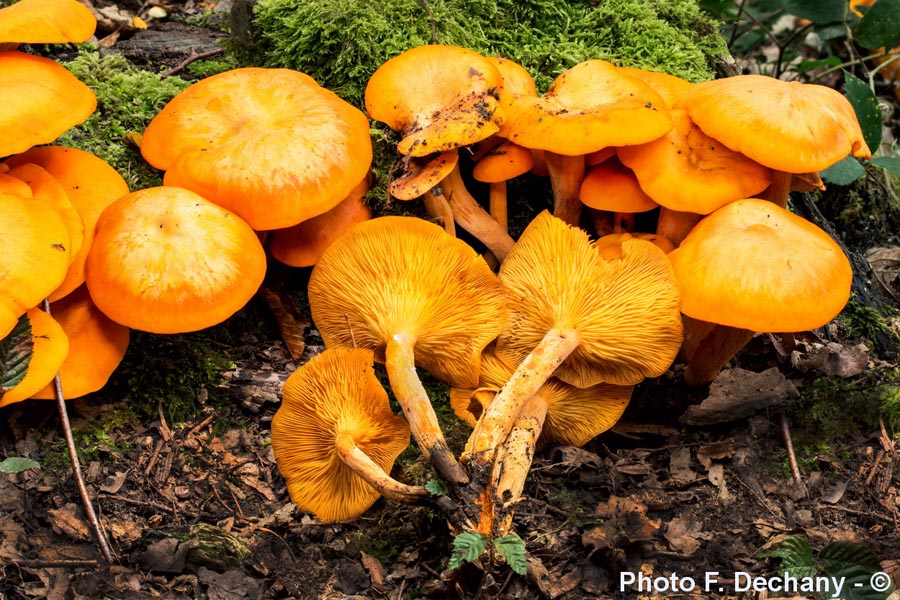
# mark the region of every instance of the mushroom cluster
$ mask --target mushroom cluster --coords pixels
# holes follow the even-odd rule
[[[539,95],[529,74],[513,61],[483,56],[465,48],[433,45],[403,52],[375,71],[364,94],[368,115],[398,132],[399,171],[387,187],[395,200],[420,200],[442,227],[409,217],[380,217],[353,226],[324,250],[311,273],[309,295],[312,316],[326,343],[331,368],[337,368],[337,349],[367,349],[372,360],[386,364],[389,383],[419,448],[449,488],[439,505],[450,511],[450,525],[494,537],[507,534],[537,444],[556,441],[580,445],[613,425],[627,405],[633,385],[666,372],[680,354],[688,363],[684,379],[691,385],[706,385],[754,331],[787,332],[819,327],[838,314],[849,297],[850,265],[838,246],[821,230],[785,210],[788,191],[801,179],[819,184],[815,174],[847,156],[869,156],[852,108],[840,94],[824,87],[741,76],[694,85],[669,75],[619,67],[605,61],[589,60],[564,72],[544,95]],[[540,213],[515,241],[506,229],[505,183],[528,172],[550,177],[555,214]],[[459,458],[448,448],[417,368],[450,385],[453,410],[474,429]],[[273,445],[289,489],[304,489],[311,474],[289,427],[273,427]],[[357,477],[390,498],[419,503],[436,501],[390,478],[387,461],[377,470],[350,467]],[[343,373],[305,384],[323,395],[363,368],[347,358]],[[341,513],[320,511],[301,493],[293,500],[324,519],[354,518],[369,505]],[[455,224],[471,233],[488,251],[484,258],[455,238]],[[298,406],[286,394],[276,423],[297,422]],[[490,198],[477,198],[465,186],[469,176],[491,184]],[[338,427],[324,424],[327,439],[342,439]],[[638,212],[648,212],[643,231],[635,231]],[[291,377],[306,382],[312,375],[312,366]],[[473,161],[459,161],[462,149]]]

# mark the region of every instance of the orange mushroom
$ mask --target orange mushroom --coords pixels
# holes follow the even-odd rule
[[[422,452],[451,485],[464,483],[468,478],[449,449],[430,401],[416,371],[417,364],[439,379],[458,386],[476,384],[482,351],[505,324],[506,298],[500,282],[481,257],[465,243],[448,235],[437,225],[412,217],[391,216],[374,219],[354,226],[325,250],[312,272],[307,292],[314,321],[327,346],[352,346],[373,349],[377,360],[385,362],[390,383]]]
[[[837,315],[849,299],[852,274],[850,263],[838,245],[823,231],[807,221],[770,202],[753,198],[729,203],[701,220],[679,246],[668,255],[682,287],[682,312],[691,318],[714,325],[689,357],[684,377],[689,385],[704,385],[710,382],[720,370],[749,340],[755,332],[797,332],[821,327]]]
[[[96,20],[90,10],[83,4],[75,0],[21,0],[0,10],[0,43],[54,44],[59,43],[81,43],[90,39],[96,29]]]
[[[783,81],[760,75],[740,75],[697,84],[680,99],[679,106],[687,110],[692,121],[707,135],[728,147],[773,170],[773,183],[763,196],[782,207],[786,206],[791,183],[791,174],[821,171],[850,155],[861,158],[871,158],[871,152],[865,141],[851,104],[842,94],[827,86]]]
[[[55,377],[69,350],[69,341],[60,324],[51,316],[39,308],[31,308],[26,314],[30,324],[32,342],[31,357],[24,377],[15,386],[8,390],[1,390],[0,407],[25,400],[52,381]]]
[[[96,97],[92,91],[66,69],[50,59],[15,51],[2,51],[0,55],[0,158],[23,152],[33,146],[52,142],[69,129],[85,121],[96,108]]]
[[[122,360],[129,344],[130,332],[128,328],[113,321],[99,310],[91,299],[86,286],[82,285],[72,293],[51,304],[51,313],[69,339],[69,350],[62,364],[57,367],[65,399],[74,399],[99,390],[103,387]],[[55,399],[52,382],[30,396],[39,399]]]
[[[84,283],[84,263],[94,236],[95,225],[102,211],[115,200],[128,193],[128,185],[116,170],[97,156],[79,149],[59,146],[36,147],[6,160],[5,165],[12,168],[31,162],[43,168],[62,184],[70,201],[80,215],[84,228],[84,240],[81,248],[69,266],[64,279],[48,297],[53,302],[63,297]]]
[[[371,349],[331,348],[311,359],[292,374],[284,384],[282,403],[272,420],[272,448],[280,471],[285,479],[292,501],[301,508],[312,512],[324,522],[358,518],[382,495],[409,503],[422,503],[430,495],[422,486],[406,486],[387,475],[398,455],[409,446],[410,427],[403,418],[392,413],[387,396],[372,368],[373,356]]]
[[[177,333],[199,330],[222,322],[245,305],[261,285],[266,269],[265,253],[254,231],[238,216],[188,190],[170,186],[160,186],[137,191],[122,197],[107,208],[97,222],[95,237],[85,265],[86,282],[92,299],[99,309],[116,322],[131,328],[156,333]]]
[[[611,232],[631,232],[634,228],[634,217],[636,213],[646,212],[658,208],[659,204],[642,189],[634,173],[614,157],[588,170],[582,182],[579,197],[582,203],[591,209],[613,215],[612,231],[608,231],[598,226],[598,235],[604,235]]]
[[[490,184],[489,198],[490,214],[504,229],[508,230],[507,201],[507,181],[531,171],[534,164],[533,156],[530,150],[508,141],[504,141],[489,151],[477,161],[472,173],[474,179]]]
[[[368,121],[363,113],[304,74],[290,69],[240,68],[218,74],[195,83],[174,97],[149,124],[142,138],[141,153],[151,165],[165,171],[164,184],[188,189],[237,214],[257,230],[286,228],[328,211],[349,195],[370,169],[372,150]]]

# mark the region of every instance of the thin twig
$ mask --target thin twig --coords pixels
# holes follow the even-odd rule
[[[430,44],[437,44],[436,31],[436,24],[433,13],[427,1],[428,0],[418,0],[427,13],[430,21],[431,27],[431,39]]]
[[[54,396],[56,400],[62,427],[76,483],[80,493],[84,510],[100,550],[104,565],[104,569],[108,569],[113,561],[112,551],[95,512],[92,502],[83,477],[71,426],[68,416],[59,373],[57,372],[53,381]],[[42,307],[45,313],[50,314],[50,302],[45,298]]]
[[[9,562],[19,567],[32,568],[97,568],[98,562],[94,560],[67,560],[63,559],[59,560],[23,559],[9,559]]]
[[[802,477],[799,468],[794,450],[788,421],[786,416],[783,412],[780,416],[780,428],[786,449],[789,465],[791,472],[793,483],[802,485]]]
[[[218,48],[198,53],[192,48],[191,49],[190,54],[180,63],[171,69],[162,74],[162,77],[165,78],[179,73],[184,70],[187,66],[196,61],[216,56],[224,52],[224,48]]]

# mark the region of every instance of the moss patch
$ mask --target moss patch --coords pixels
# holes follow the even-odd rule
[[[159,74],[139,69],[117,54],[104,56],[84,45],[76,58],[63,64],[77,77],[88,85],[97,94],[97,109],[86,122],[63,135],[57,144],[71,146],[93,153],[113,166],[127,181],[132,191],[161,184],[161,174],[142,159],[136,143],[128,136],[142,133],[148,124],[171,98],[188,86],[188,82],[176,76],[164,78]]]

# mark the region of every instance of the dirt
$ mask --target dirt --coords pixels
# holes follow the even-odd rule
[[[270,449],[270,423],[277,406],[279,384],[296,366],[271,326],[261,333],[239,317],[222,327],[246,327],[232,333],[228,355],[244,357],[217,376],[211,386],[193,389],[197,411],[183,422],[168,422],[164,410],[146,419],[120,419],[125,397],[101,393],[69,404],[75,430],[103,432],[81,442],[85,480],[115,554],[114,564],[103,568],[83,514],[79,493],[62,449],[60,420],[52,403],[29,401],[0,410],[0,455],[34,458],[42,467],[0,476],[0,598],[210,598],[214,599],[301,598],[674,598],[735,597],[736,572],[768,577],[778,574],[777,561],[760,555],[796,535],[818,550],[833,541],[862,542],[897,580],[900,569],[900,450],[886,430],[853,428],[828,438],[804,415],[798,397],[822,380],[862,385],[868,372],[889,366],[837,327],[795,337],[758,336],[709,390],[688,390],[680,381],[679,363],[667,375],[640,385],[621,424],[582,447],[545,447],[537,455],[513,526],[528,550],[528,576],[515,575],[501,560],[472,562],[453,572],[445,570],[453,539],[442,516],[429,509],[379,502],[360,519],[325,525],[292,505]],[[756,373],[778,378],[777,394],[747,399]],[[786,430],[801,450],[800,481],[792,480],[787,458]],[[427,467],[413,455],[393,472],[404,481],[419,476]],[[188,43],[180,54],[162,56],[156,63],[177,66],[196,47]],[[305,329],[306,357],[320,349],[314,330]],[[641,576],[657,580],[653,592],[628,582]],[[779,595],[750,591],[743,598],[773,598]],[[131,51],[137,42],[126,36],[120,43]],[[258,298],[248,310],[262,312],[264,302]],[[181,11],[200,11],[203,7],[188,2]],[[155,40],[165,29],[150,27]]]

